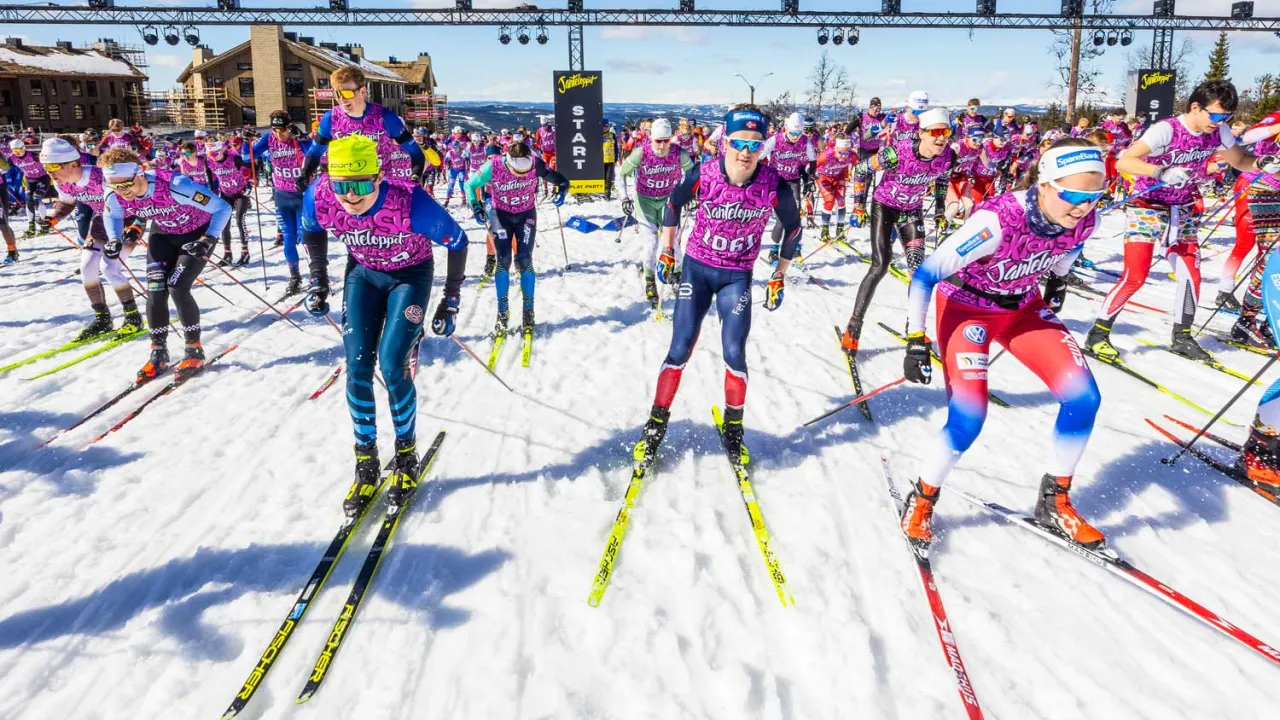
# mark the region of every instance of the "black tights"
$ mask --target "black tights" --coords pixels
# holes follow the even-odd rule
[[[921,210],[904,211],[883,205],[874,199],[871,204],[870,220],[872,257],[870,268],[859,286],[854,310],[849,322],[849,327],[860,331],[862,322],[878,284],[888,271],[892,255],[892,231],[896,228],[903,246],[908,268],[911,273],[924,261],[924,226]]]
[[[248,249],[248,234],[245,222],[245,216],[250,204],[249,198],[245,195],[223,197],[232,207],[234,213],[233,217],[239,233],[242,248]],[[231,254],[231,223],[229,222],[223,227],[222,240],[225,254]]]
[[[169,300],[171,295],[182,327],[185,343],[192,344],[200,342],[200,312],[191,292],[191,286],[208,261],[183,253],[182,246],[203,236],[207,230],[207,224],[190,232],[178,235],[153,232],[150,237],[147,260],[147,313],[152,345],[158,347],[166,345],[169,323]]]

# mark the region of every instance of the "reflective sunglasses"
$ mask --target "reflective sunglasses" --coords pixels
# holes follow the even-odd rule
[[[331,180],[330,183],[332,191],[338,196],[343,196],[349,194],[354,194],[360,196],[366,196],[374,193],[374,180],[355,180],[351,181]]]
[[[1104,193],[1104,190],[1093,191],[1077,190],[1068,189],[1061,186],[1055,181],[1050,180],[1049,185],[1056,191],[1059,198],[1068,203],[1074,205],[1081,205],[1095,203],[1099,200]]]
[[[194,151],[183,151],[182,154],[185,157],[189,158],[195,155]]]
[[[107,186],[113,189],[120,190],[129,188],[133,186],[136,176],[134,176],[125,181],[115,182],[106,181]]]
[[[945,138],[951,136],[952,132],[951,128],[935,128],[931,129],[925,129],[924,131],[928,136]]]
[[[668,144],[673,140],[670,138],[652,138],[652,142],[659,144]]]
[[[1216,113],[1208,112],[1209,119],[1215,123],[1222,123],[1232,118],[1234,114],[1233,112],[1221,113]]]
[[[913,115],[917,116],[923,113],[926,109],[920,109],[910,108],[908,111]]]
[[[764,143],[764,140],[755,140],[735,138],[731,138],[727,140],[729,147],[735,150],[741,152],[755,153],[760,151]]]
[[[47,171],[52,172],[56,172],[62,169],[67,164],[58,162],[48,162],[46,163],[42,163],[42,165]]]
[[[356,97],[361,88],[357,88],[356,90],[352,90],[337,88],[336,87],[335,92],[337,96],[345,100],[350,100]]]

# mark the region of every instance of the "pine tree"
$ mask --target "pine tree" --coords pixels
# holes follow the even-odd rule
[[[1258,84],[1256,105],[1252,114],[1255,122],[1270,113],[1280,109],[1280,82],[1272,74],[1265,74],[1257,79]]]
[[[1209,68],[1202,81],[1206,82],[1216,80],[1230,80],[1230,46],[1226,31],[1221,31],[1209,58]]]

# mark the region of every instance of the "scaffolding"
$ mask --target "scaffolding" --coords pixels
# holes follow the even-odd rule
[[[228,96],[225,88],[206,88],[200,91],[183,88],[175,88],[170,90],[158,91],[139,90],[129,95],[130,105],[140,109],[141,125],[157,132],[172,132],[189,129],[220,130],[228,127],[226,107]]]
[[[144,79],[127,81],[124,88],[125,102],[125,120],[127,124],[148,125],[147,120],[149,108],[148,104],[144,99],[149,89],[145,77],[149,65],[145,51],[141,46],[123,44],[115,40],[107,38],[100,38],[88,47],[112,59],[128,63],[144,74]]]

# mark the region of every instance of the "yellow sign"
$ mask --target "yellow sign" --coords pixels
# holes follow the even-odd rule
[[[557,86],[557,90],[561,95],[573,88],[589,87],[595,84],[601,77],[597,74],[588,74],[576,73],[569,76],[562,76],[558,79]]]
[[[1173,77],[1172,73],[1160,72],[1144,73],[1141,79],[1140,89],[1146,89],[1155,85],[1160,85],[1169,82]]]
[[[569,192],[573,194],[594,194],[603,193],[605,189],[605,183],[603,179],[597,180],[570,180]]]

